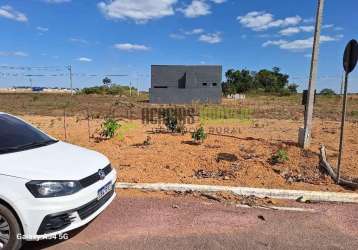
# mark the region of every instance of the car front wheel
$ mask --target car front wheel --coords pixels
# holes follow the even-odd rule
[[[6,207],[0,204],[0,250],[17,250],[21,248],[22,242],[19,236],[20,234],[21,236],[21,230],[18,222],[16,218],[10,210]]]

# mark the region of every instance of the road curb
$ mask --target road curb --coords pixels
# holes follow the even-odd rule
[[[185,184],[167,183],[117,183],[115,188],[126,189],[136,189],[156,191],[180,191],[217,192],[231,192],[238,195],[247,196],[255,196],[261,198],[267,197],[277,199],[296,200],[300,199],[318,202],[331,202],[354,203],[358,203],[358,193],[349,193],[327,192],[314,191],[292,190],[271,189],[261,188],[237,187],[224,186],[202,185]]]

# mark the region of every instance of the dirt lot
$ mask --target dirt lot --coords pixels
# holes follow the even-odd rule
[[[301,122],[266,119],[257,119],[250,123],[211,125],[206,125],[206,130],[213,132],[202,145],[197,145],[192,143],[190,134],[184,134],[156,133],[155,126],[143,125],[140,120],[132,121],[122,121],[123,126],[119,135],[114,139],[97,142],[92,138],[89,142],[87,121],[72,117],[67,117],[67,138],[69,142],[99,151],[108,156],[119,172],[119,181],[130,182],[167,182],[262,187],[296,189],[341,191],[345,190],[335,185],[331,180],[320,171],[318,153],[320,143],[324,143],[327,148],[331,162],[334,166],[338,145],[338,123],[317,121],[313,133],[313,144],[310,150],[306,151],[300,149],[296,144],[297,132]],[[352,178],[358,177],[357,159],[358,147],[358,138],[354,135],[358,128],[353,124],[348,125],[346,140],[346,149],[343,168],[343,175]],[[63,121],[60,117],[24,116],[24,118],[57,138],[64,139]],[[273,165],[270,160],[277,150],[281,148],[288,152],[289,160],[282,164]],[[100,129],[101,120],[91,120],[90,125],[91,135],[96,135],[96,130]],[[149,146],[144,141],[149,141]]]
[[[321,142],[326,146],[330,163],[335,166],[338,153],[339,125],[339,98],[335,97],[330,98],[322,97],[317,102],[312,147],[306,151],[296,146],[298,129],[303,124],[302,117],[303,108],[300,104],[300,96],[283,97],[255,96],[240,102],[225,101],[220,107],[230,105],[250,111],[248,119],[221,119],[205,122],[205,130],[210,133],[204,143],[199,145],[192,143],[191,134],[172,134],[157,130],[158,125],[145,124],[140,120],[142,108],[154,107],[141,100],[109,96],[74,96],[70,105],[66,104],[70,97],[58,95],[17,95],[0,95],[0,110],[17,114],[55,137],[65,140],[64,131],[63,104],[67,107],[66,129],[68,142],[96,150],[105,154],[119,171],[119,181],[130,182],[167,182],[240,186],[331,191],[350,191],[338,186],[320,170],[318,153]],[[358,99],[354,96],[350,96],[349,119],[345,140],[346,144],[342,169],[344,177],[353,180],[358,180],[358,138],[356,134],[358,127],[356,119],[358,107]],[[122,126],[117,136],[110,140],[96,140],[104,117],[110,113],[119,119]],[[288,162],[273,164],[270,159],[281,148],[288,154]],[[188,130],[199,126],[199,122],[187,125]],[[89,130],[88,132],[87,110],[90,115]],[[128,121],[128,113],[132,119]]]

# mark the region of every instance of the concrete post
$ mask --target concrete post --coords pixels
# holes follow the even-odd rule
[[[317,73],[317,66],[319,53],[320,37],[321,28],[323,15],[324,5],[324,0],[318,0],[318,5],[316,19],[313,47],[311,62],[311,66],[309,82],[308,95],[306,107],[305,117],[304,128],[300,128],[299,133],[299,145],[303,148],[307,148],[310,146],[312,125],[313,118],[314,100],[315,91],[316,87]]]

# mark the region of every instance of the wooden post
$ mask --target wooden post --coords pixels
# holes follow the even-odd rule
[[[88,137],[89,143],[91,138],[90,129],[90,120],[89,107],[87,107],[87,119],[88,133]]]

